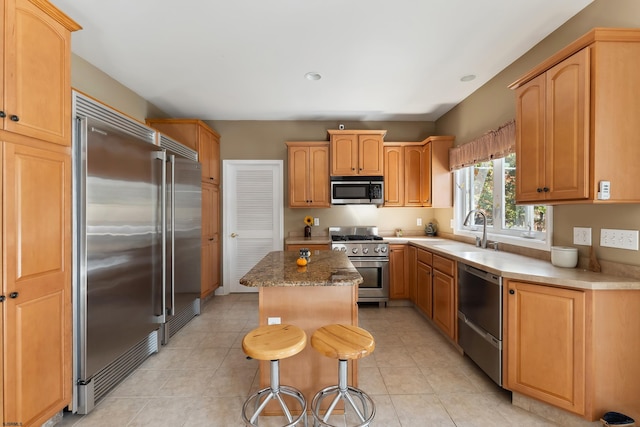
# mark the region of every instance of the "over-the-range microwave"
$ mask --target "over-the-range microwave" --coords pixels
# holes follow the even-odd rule
[[[363,204],[382,205],[384,201],[384,185],[382,176],[331,176],[331,204],[339,205],[352,204]]]

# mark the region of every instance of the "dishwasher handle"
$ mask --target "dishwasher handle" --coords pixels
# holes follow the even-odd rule
[[[501,277],[492,273],[487,272],[463,263],[459,263],[459,266],[466,272],[494,284],[498,285],[502,285]]]

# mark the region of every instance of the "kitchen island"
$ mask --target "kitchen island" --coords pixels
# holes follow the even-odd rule
[[[278,319],[280,323],[296,325],[304,330],[309,338],[321,326],[333,323],[340,323],[358,326],[357,290],[363,279],[344,253],[326,250],[313,254],[307,266],[300,267],[295,263],[299,255],[297,251],[275,251],[268,254],[251,269],[240,281],[241,285],[259,288],[259,326],[267,325],[270,319]],[[297,387],[305,396],[309,404],[315,393],[323,388],[337,383],[337,361],[323,356],[309,345],[297,355],[280,361],[281,384]],[[260,388],[269,386],[269,362],[260,361]],[[357,387],[357,361],[349,361],[349,384]],[[277,414],[279,410],[275,405],[267,414]]]

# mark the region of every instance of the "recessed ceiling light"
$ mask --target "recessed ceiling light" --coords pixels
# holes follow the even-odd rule
[[[305,74],[305,78],[312,81],[319,80],[322,78],[321,74],[320,74],[316,72],[308,72]]]
[[[477,77],[475,75],[471,74],[463,76],[460,79],[460,81],[464,82],[468,82],[473,80]]]

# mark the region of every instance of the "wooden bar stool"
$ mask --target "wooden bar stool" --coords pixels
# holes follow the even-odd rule
[[[251,358],[259,360],[270,361],[270,386],[260,390],[249,397],[243,405],[242,416],[245,423],[250,426],[257,426],[257,421],[260,414],[271,399],[277,399],[289,423],[285,427],[296,426],[302,420],[307,427],[307,404],[303,394],[298,390],[289,386],[280,385],[279,366],[279,360],[296,355],[305,348],[307,340],[306,332],[296,326],[284,324],[261,326],[251,331],[243,338],[242,347],[244,352]],[[294,419],[281,395],[287,395],[292,397],[300,403],[301,410],[299,415]],[[252,401],[255,401],[255,411],[251,416],[247,415],[247,410]]]
[[[330,416],[335,407],[340,400],[345,401],[345,411],[347,403],[352,407],[361,423],[354,427],[362,427],[369,426],[375,415],[376,409],[373,400],[363,391],[347,384],[347,361],[364,357],[373,352],[375,345],[373,337],[369,332],[356,326],[340,324],[332,324],[323,326],[314,332],[311,338],[311,344],[314,349],[325,356],[339,359],[338,385],[326,387],[317,393],[312,400],[311,410],[314,418],[314,426],[332,427],[328,422]],[[327,397],[336,394],[325,413],[322,417],[319,412],[322,401]],[[360,409],[355,403],[353,396],[357,397],[362,404]]]

